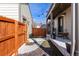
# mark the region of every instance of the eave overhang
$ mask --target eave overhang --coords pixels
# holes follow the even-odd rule
[[[71,6],[71,3],[57,3],[53,5],[50,10],[48,14],[47,15],[47,20],[52,12],[53,14],[53,20],[55,18],[62,12]],[[53,9],[52,10],[52,8],[53,8]]]

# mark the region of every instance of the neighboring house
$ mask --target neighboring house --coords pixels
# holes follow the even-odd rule
[[[47,14],[47,20],[46,21],[48,33],[50,35],[51,39],[50,39],[52,42],[59,50],[63,55],[74,55],[75,44],[73,36],[73,29],[72,31],[73,27],[73,21],[74,17],[73,19],[74,15],[73,17],[74,13],[74,4],[66,3],[54,3],[56,4],[51,4],[51,6],[48,13]],[[55,41],[53,40],[56,39]]]
[[[45,28],[46,30],[46,24],[42,24],[41,27],[41,28]]]
[[[28,3],[13,3],[9,4],[7,3],[4,3],[0,4],[0,16],[2,16],[14,19],[15,20],[29,24],[28,25],[28,34],[30,35],[32,32],[32,18],[30,10],[29,5]]]
[[[33,26],[33,28],[41,28],[42,24],[43,23],[35,23],[34,21]]]
[[[32,24],[32,28],[35,28],[37,24],[38,23],[34,22]]]

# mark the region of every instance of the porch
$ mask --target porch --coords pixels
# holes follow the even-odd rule
[[[73,27],[73,19],[74,15],[73,17],[75,11],[74,10],[73,8],[76,7],[74,5],[69,3],[70,4],[60,3],[58,4],[52,4],[52,5],[47,15],[47,20],[46,21],[48,33],[47,31],[47,40],[49,37],[49,39],[58,49],[63,55],[68,55],[66,56],[73,55],[74,55],[74,51],[75,45],[73,37],[73,29],[72,31]]]
[[[53,45],[55,45],[56,48],[60,51],[62,55],[66,56],[70,56],[70,54],[71,50],[70,52],[71,46],[71,41],[67,39],[65,39],[62,37],[56,37],[55,39],[51,38],[51,35],[47,35],[47,39],[51,41]]]

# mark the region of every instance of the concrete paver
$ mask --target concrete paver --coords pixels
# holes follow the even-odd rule
[[[44,39],[46,38],[32,38],[28,40],[32,43],[34,43],[29,45],[24,44],[19,50],[19,51],[18,55],[21,56],[43,56],[48,55],[48,52],[47,54],[45,50],[47,49],[49,51],[50,50],[50,46],[48,42],[46,42],[48,41]]]

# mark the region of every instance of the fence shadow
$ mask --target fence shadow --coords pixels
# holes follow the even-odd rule
[[[52,45],[48,39],[48,42],[50,47],[43,47],[42,45],[38,44],[39,43],[35,40],[34,39],[33,37],[32,39],[34,42],[36,44],[45,52],[49,55],[52,56],[52,53],[53,51],[51,47],[52,47]],[[45,54],[42,55],[45,56]]]

